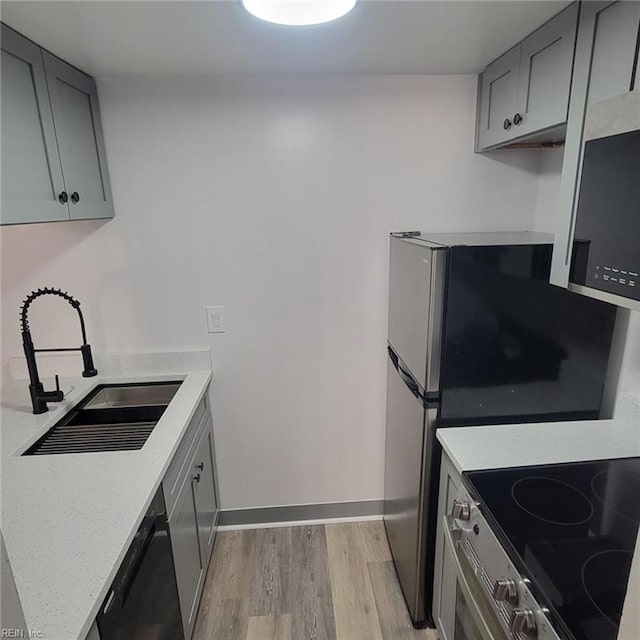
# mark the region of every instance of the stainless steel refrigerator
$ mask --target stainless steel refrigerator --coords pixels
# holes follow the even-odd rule
[[[384,520],[394,563],[414,626],[432,624],[431,611],[440,449],[434,434],[439,427],[599,418],[617,307],[548,285],[553,236],[528,232],[483,234],[392,234],[390,244]]]

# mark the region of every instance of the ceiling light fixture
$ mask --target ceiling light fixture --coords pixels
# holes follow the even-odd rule
[[[277,24],[293,26],[302,26],[320,24],[337,19],[345,15],[353,9],[358,0],[241,0],[243,6],[251,14],[263,20]]]

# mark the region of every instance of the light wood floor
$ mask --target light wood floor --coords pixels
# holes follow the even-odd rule
[[[438,640],[433,630],[417,631],[412,627],[391,561],[383,524],[377,521],[353,523],[219,532],[196,623],[194,640]]]

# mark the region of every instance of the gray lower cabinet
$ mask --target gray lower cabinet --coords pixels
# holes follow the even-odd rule
[[[169,515],[169,525],[184,632],[187,640],[191,638],[217,528],[219,513],[212,417],[205,397],[198,407],[163,480],[163,489]]]
[[[200,548],[203,565],[207,565],[212,551],[217,522],[218,506],[216,491],[216,486],[214,460],[213,436],[211,419],[209,416],[195,453],[194,462],[195,471],[194,480],[194,490]]]
[[[578,14],[578,4],[576,1],[486,68],[480,77],[477,121],[476,148],[480,151],[506,145],[535,136],[535,141],[562,138],[567,118]]]
[[[176,574],[185,638],[190,639],[197,612],[203,569],[198,532],[193,481],[192,477],[186,477],[177,501],[174,511],[169,520],[169,524]]]
[[[7,224],[62,221],[87,218],[111,218],[114,214],[98,105],[95,80],[52,55],[2,23],[1,54],[2,58],[1,91],[2,179],[2,207],[0,223]]]
[[[0,602],[0,637],[28,637],[28,632],[23,612],[3,538],[0,531],[0,592],[2,596]],[[5,636],[3,629],[12,635]]]
[[[579,184],[580,180],[584,143],[585,123],[589,118],[590,110],[595,110],[605,101],[640,91],[640,77],[636,81],[638,52],[640,47],[640,1],[619,1],[615,2],[585,2],[582,7],[577,38],[574,70],[571,91],[571,102],[566,137],[557,215],[557,223],[550,280],[552,284],[564,287],[568,286]]]
[[[439,636],[441,640],[454,640],[455,628],[456,576],[452,565],[453,559],[449,557],[449,551],[445,542],[443,523],[445,516],[451,513],[453,502],[457,494],[461,481],[461,476],[443,451],[439,487],[438,512],[434,582],[433,617]]]
[[[101,640],[99,632],[97,627],[97,623],[94,622],[85,639],[86,640]]]

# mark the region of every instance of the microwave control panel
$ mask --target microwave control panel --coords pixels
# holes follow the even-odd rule
[[[608,283],[622,287],[633,289],[640,286],[640,275],[636,272],[610,266],[599,265],[595,265],[594,273],[592,274],[595,281],[601,280],[604,283]]]

